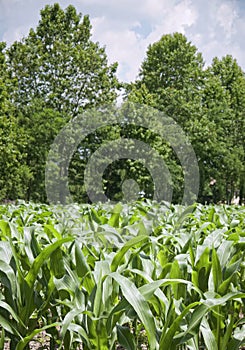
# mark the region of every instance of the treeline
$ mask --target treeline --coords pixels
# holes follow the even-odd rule
[[[149,46],[139,71],[139,75],[136,81],[130,84],[119,82],[116,76],[117,63],[109,65],[104,48],[91,40],[91,25],[88,16],[79,15],[73,6],[69,6],[63,11],[58,4],[45,7],[41,12],[41,18],[36,28],[31,29],[28,36],[7,48],[5,42],[0,44],[0,201],[20,199],[45,202],[47,198],[45,188],[45,166],[49,149],[56,136],[68,121],[92,107],[99,107],[105,104],[115,103],[120,90],[124,90],[124,100],[153,107],[174,118],[188,136],[197,156],[200,173],[199,201],[225,201],[229,203],[234,195],[239,195],[241,201],[245,194],[245,127],[245,74],[232,56],[228,55],[221,59],[215,58],[209,67],[205,67],[203,58],[194,45],[182,34],[165,35],[157,42]],[[129,160],[120,160],[110,164],[103,177],[105,192],[109,198],[117,200],[122,198],[122,184],[125,179],[133,178],[137,181],[139,191],[149,198],[153,196],[154,184],[148,170],[137,161]],[[126,132],[108,127],[92,135],[88,135],[72,158],[69,169],[70,189],[75,201],[82,202],[89,201],[83,182],[83,176],[89,156],[101,145],[104,139],[114,139]],[[149,143],[161,153],[173,178],[173,200],[178,203],[183,193],[183,173],[180,162],[169,145],[152,133],[132,129],[126,133]]]

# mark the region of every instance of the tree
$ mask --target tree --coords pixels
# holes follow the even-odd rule
[[[77,181],[76,175],[79,175],[81,184],[84,175],[85,167],[79,160],[81,156],[88,158],[91,165],[86,168],[86,177],[89,183],[89,189],[91,194],[90,199],[95,198],[101,201],[107,200],[108,198],[115,201],[136,199],[143,196],[148,198],[163,199],[172,194],[168,190],[170,178],[165,170],[164,165],[158,154],[155,150],[161,139],[157,132],[159,131],[159,120],[158,116],[159,112],[145,106],[125,102],[120,108],[110,108],[99,111],[95,111],[94,116],[91,109],[85,118],[88,128],[91,121],[93,125],[98,125],[98,121],[102,121],[106,120],[106,126],[99,127],[94,134],[89,133],[86,139],[79,146],[79,150],[72,159],[72,163],[80,166],[79,170],[75,174],[70,171],[70,176],[72,184],[71,191],[76,199],[84,196],[84,189],[76,187]],[[59,143],[61,144],[65,138],[71,135],[76,139],[77,130],[79,131],[79,121],[77,118],[74,122],[75,126],[60,138]],[[52,193],[57,192],[54,185],[58,181],[53,181]],[[163,154],[164,160],[169,150],[169,146]],[[58,164],[61,156],[54,161],[54,164]],[[160,177],[167,181],[160,182]],[[56,148],[59,152],[60,149],[59,144]],[[104,194],[100,193],[103,186]],[[131,187],[132,191],[128,188]]]
[[[229,133],[228,129],[230,122],[230,116],[232,112],[229,102],[229,96],[223,88],[218,78],[209,74],[207,69],[205,73],[204,85],[201,91],[201,99],[202,97],[200,116],[197,120],[192,122],[191,135],[192,142],[199,157],[199,167],[201,175],[200,192],[200,198],[203,202],[211,200],[214,202],[227,200],[224,179],[224,174],[227,167],[231,173],[235,166],[231,168],[229,164],[231,160],[229,156],[230,152]]]
[[[12,80],[16,82],[16,87],[11,94],[11,98],[16,108],[19,112],[16,121],[19,128],[23,129],[28,143],[25,148],[26,154],[26,165],[29,170],[28,185],[25,198],[40,201],[45,201],[45,165],[49,149],[57,134],[68,121],[92,106],[96,107],[105,104],[114,103],[119,85],[116,75],[117,64],[109,65],[105,51],[98,43],[94,43],[91,39],[91,25],[88,17],[76,13],[74,6],[69,6],[64,10],[57,4],[46,6],[41,12],[41,18],[35,30],[31,29],[28,36],[10,46],[6,52],[6,68]],[[78,170],[75,164],[72,170],[75,174]],[[86,161],[80,159],[80,163]]]
[[[165,35],[157,42],[149,46],[144,60],[141,66],[139,74],[139,78],[135,83],[128,87],[127,99],[148,104],[166,113],[169,117],[174,118],[177,122],[188,135],[191,138],[189,131],[194,120],[198,120],[200,116],[201,103],[200,90],[203,84],[203,78],[202,73],[204,63],[202,57],[195,46],[190,43],[185,36],[179,33]],[[158,144],[158,150],[160,154],[165,155],[165,160],[174,179],[174,200],[179,201],[183,193],[183,172],[181,168],[180,162],[170,145],[163,141]],[[179,142],[177,137],[175,143]]]
[[[144,83],[149,90],[158,93],[169,87],[181,90],[189,84],[197,86],[200,78],[200,71],[203,67],[203,63],[202,55],[198,52],[196,47],[189,42],[185,36],[179,33],[175,33],[162,36],[162,38],[157,42],[149,46],[147,52],[147,57],[143,62],[139,73],[140,81]]]
[[[244,129],[244,74],[236,62],[231,56],[227,56],[221,60],[215,59],[211,67],[204,69],[204,62],[201,55],[195,46],[188,42],[186,37],[178,33],[171,35],[165,35],[157,42],[149,46],[146,55],[141,67],[138,80],[128,88],[127,99],[136,100],[140,103],[144,102],[161,110],[174,119],[184,130],[189,138],[194,149],[199,163],[200,177],[200,186],[199,199],[204,202],[208,198],[214,201],[225,200],[229,201],[234,192],[236,186],[240,186],[240,195],[243,196],[244,186],[244,132],[240,132]],[[177,171],[179,165],[175,156],[171,155],[168,163],[172,173],[178,173],[178,178],[184,177]],[[167,152],[164,143],[158,148],[159,152]],[[179,192],[180,184],[174,189]],[[170,158],[173,163],[170,167]],[[217,182],[212,182],[214,178]]]
[[[21,110],[16,121],[17,126],[23,129],[24,136],[26,141],[25,149],[26,155],[25,162],[30,172],[30,175],[28,181],[28,185],[25,194],[25,200],[32,200],[40,202],[46,202],[45,177],[45,167],[48,154],[50,147],[58,132],[64,125],[65,118],[61,113],[51,108],[47,108],[44,102],[38,99],[34,99],[26,106],[22,106]]]
[[[222,169],[220,169],[220,178],[224,180],[227,200],[229,202],[237,190],[239,190],[240,200],[241,202],[245,194],[245,122],[245,77],[244,73],[237,63],[237,62],[231,55],[227,55],[221,59],[214,58],[212,64],[207,71],[210,76],[217,79],[227,97],[227,101],[229,108],[229,112],[225,120],[219,121],[220,129],[222,125],[222,138],[221,142],[225,151],[225,154],[222,161]]]
[[[116,90],[119,86],[115,75],[117,64],[108,65],[105,49],[100,47],[98,43],[91,42],[91,25],[88,16],[81,16],[81,14],[77,14],[75,8],[70,5],[63,11],[57,3],[53,5],[47,5],[41,12],[41,18],[36,29],[31,29],[28,36],[21,41],[14,43],[7,52],[7,58],[8,68],[12,74],[18,81],[18,89],[15,95],[15,102],[20,105],[24,105],[29,103],[35,98],[45,101],[46,107],[55,109],[60,112],[67,114],[73,117],[83,110],[84,108],[114,101],[116,96]]]
[[[14,82],[9,79],[6,68],[5,55],[5,44],[0,42],[0,155],[1,153],[0,162],[0,201],[5,200],[12,200],[18,198],[24,198],[25,193],[27,186],[28,179],[30,175],[29,170],[25,163],[25,159],[26,155],[25,148],[26,143],[23,130],[17,127],[16,120],[16,111],[10,101],[10,92],[14,85]]]

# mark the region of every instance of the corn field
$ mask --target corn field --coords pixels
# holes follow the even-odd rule
[[[146,201],[141,201],[128,204],[107,204],[56,206],[21,202],[0,207],[0,349],[23,350],[32,348],[33,339],[38,339],[41,347],[42,337],[49,346],[44,349],[79,349],[88,350],[125,349],[130,350],[141,349],[164,350],[185,349],[230,350],[241,349],[245,344],[245,207],[226,206],[204,206],[197,204],[187,208],[177,205],[169,205]]]

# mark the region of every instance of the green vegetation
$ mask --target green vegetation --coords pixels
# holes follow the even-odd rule
[[[194,349],[221,350],[240,349],[245,343],[245,268],[244,257],[245,235],[245,207],[194,205],[188,208],[145,201],[130,204],[74,205],[64,207],[22,203],[0,207],[0,350],[9,338],[12,350],[28,349],[28,345],[35,335],[44,330],[50,339],[50,348],[76,349],[81,343],[84,349],[115,349],[116,344],[121,344],[126,349],[135,350],[143,342],[151,349]]]
[[[245,143],[244,127],[245,115],[245,80],[244,73],[233,57],[228,55],[220,59],[215,58],[209,67],[205,67],[201,52],[181,34],[164,35],[159,41],[149,46],[144,60],[139,70],[139,79],[129,84],[118,82],[116,75],[117,63],[109,65],[105,49],[91,40],[91,25],[88,16],[79,15],[73,6],[69,6],[64,10],[57,4],[46,6],[41,12],[40,20],[35,29],[31,29],[26,37],[7,48],[5,43],[0,43],[0,149],[1,153],[0,182],[0,201],[7,199],[14,200],[19,198],[29,201],[43,202],[47,201],[44,184],[46,159],[51,145],[66,123],[90,108],[115,103],[117,94],[124,87],[125,100],[154,107],[175,119],[180,127],[185,131],[196,153],[201,176],[199,198],[200,202],[230,202],[235,193],[244,199],[245,183]],[[84,188],[83,179],[84,171],[90,155],[106,140],[113,140],[119,136],[130,135],[145,142],[154,148],[164,159],[173,178],[174,202],[179,204],[183,186],[183,170],[172,148],[166,142],[140,128],[123,130],[108,126],[88,136],[78,148],[69,166],[70,188],[76,202],[88,202],[88,197]],[[104,189],[109,199],[120,199],[120,186],[125,178],[134,178],[138,183],[140,190],[144,190],[147,198],[153,198],[153,185],[148,170],[136,161],[128,160],[120,160],[110,165],[106,170],[104,176]],[[215,179],[214,185],[209,184]]]
[[[205,67],[201,53],[181,34],[164,35],[159,41],[150,45],[140,69],[138,79],[130,84],[119,82],[116,76],[117,63],[109,65],[105,49],[91,40],[91,25],[88,17],[77,14],[73,5],[64,10],[57,4],[46,6],[41,12],[41,17],[36,29],[31,29],[27,37],[7,47],[5,43],[0,44],[0,202],[18,200],[16,204],[0,205],[0,350],[4,349],[8,341],[11,350],[31,349],[30,342],[41,332],[49,342],[49,350],[55,349],[112,350],[120,346],[128,350],[140,349],[143,342],[148,349],[237,350],[245,346],[245,207],[194,204],[186,208],[176,204],[181,202],[185,185],[185,175],[192,171],[193,163],[184,168],[171,142],[171,136],[182,146],[180,134],[172,133],[167,115],[185,132],[195,152],[200,172],[199,202],[230,203],[233,196],[239,194],[241,203],[245,196],[245,76],[235,59],[228,55],[221,59],[215,58],[209,67]],[[85,126],[96,125],[109,103],[111,115],[123,117],[108,125],[103,125],[82,139],[68,163],[66,156],[76,139],[77,133],[71,128],[68,137],[71,144],[60,142],[63,159],[50,170],[59,174],[61,181],[68,173],[70,190],[75,204],[67,206],[46,204],[45,169],[49,152],[55,138],[71,119],[83,124],[87,112],[91,118]],[[140,159],[120,157],[111,163],[111,153],[96,162],[96,169],[104,163],[108,164],[103,174],[103,191],[110,200],[123,201],[125,191],[129,200],[135,199],[131,184],[147,198],[127,204],[88,204],[90,199],[85,187],[84,176],[89,158],[106,142],[121,139],[138,140],[156,151],[144,167]],[[163,159],[169,172],[161,176],[161,191],[169,184],[173,190],[173,204],[152,202],[156,185],[146,165],[158,163],[158,154]],[[63,183],[54,177],[50,191],[61,204]],[[124,103],[121,110],[115,108],[117,95],[124,88]],[[141,121],[148,120],[145,124],[129,123],[129,111]],[[164,125],[168,140],[153,132],[160,129]],[[148,148],[138,147],[139,155],[149,154]],[[184,146],[180,147],[183,158],[189,159]],[[92,167],[88,176],[93,190]],[[147,128],[149,119],[155,128]],[[55,193],[57,183],[61,185]]]
[[[49,149],[55,137],[64,125],[82,111],[91,107],[112,103],[116,98],[116,90],[119,84],[115,75],[117,64],[109,65],[107,61],[105,50],[91,40],[91,26],[88,16],[79,16],[73,6],[68,6],[64,12],[59,5],[47,6],[41,12],[41,19],[36,29],[31,29],[28,36],[22,41],[13,43],[7,50],[4,43],[0,43],[0,91],[1,95],[0,102],[1,133],[0,148],[2,156],[1,162],[6,165],[1,167],[0,179],[1,185],[0,200],[22,198],[26,200],[45,201],[46,197],[44,184],[45,172],[45,165]],[[10,129],[9,125],[12,121],[14,127]],[[16,152],[11,152],[12,147]],[[12,173],[8,179],[8,173]]]
[[[244,133],[245,127],[245,78],[244,73],[238,65],[235,59],[228,55],[221,59],[215,58],[210,67],[204,69],[204,62],[201,54],[195,46],[190,43],[184,35],[176,33],[172,35],[165,35],[157,42],[149,46],[140,70],[139,79],[129,87],[129,99],[134,101],[152,106],[174,118],[187,134],[196,153],[198,159],[201,178],[199,200],[205,202],[208,197],[214,202],[223,201],[230,203],[235,191],[240,192],[240,198],[244,198],[244,191],[245,137]],[[171,169],[171,173],[179,172],[176,160]],[[217,180],[214,187],[209,185],[212,178]]]

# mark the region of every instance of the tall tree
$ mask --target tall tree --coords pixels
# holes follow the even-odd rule
[[[15,43],[8,49],[8,66],[13,76],[17,78],[18,82],[18,89],[15,96],[15,101],[21,105],[29,103],[35,98],[41,99],[45,101],[46,107],[53,108],[61,112],[67,113],[71,116],[75,116],[86,107],[105,103],[109,103],[115,100],[118,83],[115,75],[117,64],[108,65],[105,49],[100,47],[98,43],[94,43],[91,39],[91,25],[88,16],[82,16],[76,12],[74,7],[70,5],[64,11],[57,3],[53,5],[47,5],[41,12],[41,18],[36,29],[31,29],[28,36],[21,41]]]
[[[226,119],[220,122],[219,121],[220,129],[222,124],[223,147],[224,147],[226,153],[221,162],[223,169],[220,169],[220,176],[225,183],[227,201],[230,201],[234,194],[234,193],[239,191],[240,201],[244,198],[245,192],[245,75],[235,59],[231,55],[227,55],[221,59],[214,58],[212,64],[208,70],[209,75],[217,79],[227,97],[229,108],[229,113]]]
[[[19,128],[16,123],[16,111],[10,100],[10,94],[14,87],[14,82],[9,79],[6,67],[5,44],[0,42],[0,155],[1,153],[0,162],[0,201],[5,200],[12,200],[18,198],[24,198],[30,173],[28,168],[25,163],[26,157],[25,147],[26,143],[23,130]]]
[[[190,140],[197,156],[201,177],[199,199],[203,201],[208,197],[214,201],[230,199],[236,186],[240,186],[240,195],[243,196],[244,184],[244,74],[236,62],[231,56],[227,56],[221,60],[214,59],[212,66],[204,70],[204,62],[201,55],[195,46],[190,43],[184,35],[177,33],[165,35],[157,42],[149,46],[139,74],[139,79],[129,87],[127,98],[136,100],[140,103],[145,103],[165,112],[171,117],[183,128]],[[178,170],[177,163],[174,165],[172,156],[172,164],[171,173]],[[159,147],[159,152],[166,150],[166,144]]]
[[[17,83],[17,88],[12,92],[11,97],[15,106],[20,111],[17,122],[19,127],[24,129],[26,138],[28,142],[25,149],[27,154],[26,159],[26,164],[30,172],[28,188],[26,192],[26,200],[45,200],[45,190],[44,179],[45,163],[49,149],[56,135],[68,121],[84,111],[85,109],[115,102],[119,85],[116,75],[117,64],[108,65],[105,49],[91,40],[91,25],[88,17],[77,13],[73,6],[69,6],[64,10],[57,4],[46,6],[41,12],[41,18],[36,28],[30,30],[29,35],[21,40],[12,44],[6,52],[6,62],[8,73]],[[74,164],[73,173],[78,171],[77,164]]]
[[[146,57],[142,64],[139,75],[139,81],[135,84],[139,86],[143,84],[154,97],[158,108],[166,112],[177,119],[179,123],[184,125],[188,120],[190,115],[194,113],[195,109],[191,110],[193,99],[202,84],[202,71],[204,63],[201,53],[199,53],[196,47],[189,42],[185,36],[179,33],[165,35],[157,42],[149,46],[146,53]]]
[[[229,101],[229,96],[222,86],[219,79],[209,73],[209,69],[205,73],[204,86],[200,92],[201,96],[201,106],[200,117],[196,120],[192,120],[191,133],[191,138],[196,152],[199,157],[199,167],[201,175],[200,192],[200,198],[202,201],[211,200],[215,202],[222,200],[223,201],[227,200],[224,176],[226,169],[229,169],[230,173],[235,169],[237,164],[231,164],[230,149],[229,134],[230,116],[232,112]]]
[[[191,138],[190,130],[190,126],[193,125],[193,120],[198,120],[200,117],[201,101],[200,90],[203,85],[203,74],[202,76],[204,62],[201,55],[195,46],[190,43],[185,36],[179,33],[165,35],[157,42],[149,46],[139,72],[139,79],[129,87],[129,91],[127,98],[135,102],[149,104],[159,110],[164,112],[170,117],[174,118],[177,122],[186,132]],[[183,173],[181,170],[180,162],[173,151],[162,139],[162,143],[158,143],[158,149],[161,154],[165,155],[168,166],[174,179],[174,198],[177,202],[182,196],[183,186]],[[179,141],[176,136],[176,145]]]
[[[33,200],[41,202],[46,201],[45,178],[45,167],[48,154],[50,147],[58,132],[64,125],[65,120],[66,120],[62,114],[54,109],[46,107],[45,103],[39,99],[34,99],[26,106],[22,106],[16,121],[17,126],[23,130],[26,142],[25,149],[26,154],[25,163],[31,173],[28,180],[28,185],[25,194],[25,200]]]

